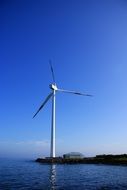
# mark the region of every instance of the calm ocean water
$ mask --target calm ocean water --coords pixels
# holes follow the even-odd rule
[[[50,189],[55,190],[97,190],[127,190],[127,167],[121,166],[94,165],[94,164],[90,165],[86,164],[68,165],[56,165],[40,164],[33,161],[27,160],[14,160],[0,159],[0,190],[46,190]]]

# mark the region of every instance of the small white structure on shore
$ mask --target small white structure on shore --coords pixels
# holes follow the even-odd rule
[[[71,152],[66,154],[65,155],[64,153],[63,158],[68,159],[80,159],[84,158],[84,155],[78,152]]]

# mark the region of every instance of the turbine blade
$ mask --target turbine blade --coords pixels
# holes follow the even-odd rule
[[[58,91],[66,93],[70,93],[78,95],[87,96],[92,96],[92,95],[84,93],[82,93],[74,91],[66,90],[62,89],[58,89]]]
[[[38,113],[44,106],[51,97],[52,97],[53,93],[53,92],[49,94],[43,103],[34,115],[33,118],[38,114]]]
[[[49,62],[51,70],[53,81],[55,84],[55,77],[54,72],[51,61],[50,59]]]

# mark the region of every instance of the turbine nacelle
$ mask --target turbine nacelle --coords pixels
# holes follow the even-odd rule
[[[49,85],[50,89],[57,91],[58,89],[56,85],[57,84],[51,84]]]

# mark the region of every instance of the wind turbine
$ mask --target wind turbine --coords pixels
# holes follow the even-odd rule
[[[51,145],[50,156],[51,158],[55,158],[55,137],[56,121],[56,116],[55,112],[56,108],[56,92],[60,92],[69,93],[77,95],[86,96],[92,96],[92,95],[84,93],[79,93],[81,92],[67,90],[61,89],[58,88],[56,84],[55,79],[54,71],[50,60],[49,62],[50,66],[53,80],[53,83],[49,85],[50,90],[51,88],[51,93],[47,96],[45,100],[34,115],[33,118],[37,115],[44,106],[52,96],[52,115],[51,130]]]

